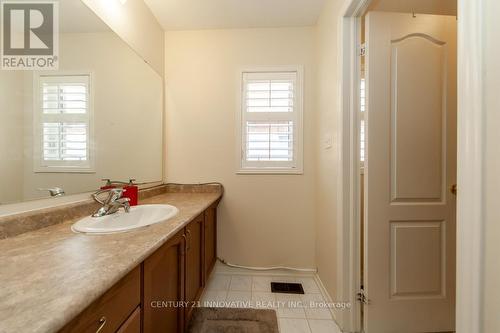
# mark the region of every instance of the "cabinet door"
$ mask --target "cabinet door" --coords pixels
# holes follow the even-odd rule
[[[113,333],[125,322],[131,313],[140,305],[141,299],[141,275],[140,266],[136,268],[116,284],[108,291],[63,328],[59,333],[94,333],[98,331],[101,333]]]
[[[203,241],[202,241],[204,218],[203,214],[198,217],[186,227],[187,246],[186,247],[186,301],[193,302],[199,300],[203,289],[203,272],[202,268],[203,262],[202,260],[203,256]],[[190,316],[192,308],[189,308],[187,315],[188,321]]]
[[[205,282],[209,277],[211,272],[216,262],[217,254],[217,237],[216,214],[216,207],[211,207],[205,211],[204,232],[205,230],[204,239],[204,256]]]
[[[140,307],[138,307],[130,316],[127,320],[119,329],[116,333],[141,333],[140,319],[141,313]]]
[[[175,236],[152,255],[144,261],[144,333],[181,333],[184,329],[184,308],[175,305],[179,302],[184,300],[185,258],[185,236],[183,231]]]

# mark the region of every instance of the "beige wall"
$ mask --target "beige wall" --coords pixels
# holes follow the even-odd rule
[[[150,10],[146,5],[143,0],[128,0],[123,4],[117,0],[81,0],[93,11],[114,31],[140,55],[162,76],[164,63],[163,54],[164,49],[163,40],[163,30]]]
[[[370,5],[368,11],[382,11],[405,12],[412,12],[424,14],[447,15],[457,15],[457,0],[373,0]]]
[[[485,223],[484,238],[484,265],[485,269],[483,289],[483,316],[482,320],[484,333],[500,332],[500,289],[498,285],[500,278],[500,262],[499,258],[500,248],[500,220],[499,199],[500,177],[499,173],[500,167],[500,133],[498,129],[500,125],[500,100],[498,96],[500,89],[500,66],[498,60],[500,56],[500,47],[498,41],[498,31],[500,31],[500,23],[498,16],[500,9],[500,3],[496,0],[486,0],[484,4],[483,29],[485,35],[483,48],[484,66],[483,82],[485,90],[484,106],[486,112],[485,145],[485,158],[486,166],[484,180],[484,219]]]
[[[24,181],[24,200],[36,199],[47,195],[47,192],[41,192],[37,189],[58,186],[64,188],[67,194],[74,194],[98,189],[102,178],[112,178],[118,180],[127,180],[134,177],[140,182],[153,182],[162,180],[162,107],[163,103],[162,78],[113,32],[101,32],[103,33],[60,34],[60,61],[59,70],[60,74],[69,73],[91,72],[93,89],[95,165],[96,172],[88,174],[54,173],[34,173],[33,166],[33,76],[31,72],[25,72],[24,89],[19,92],[24,93],[24,126],[19,125],[24,132],[24,175],[20,174]],[[92,53],[82,53],[81,49],[92,50]],[[5,189],[0,188],[0,194]]]
[[[23,72],[18,71],[1,71],[0,80],[0,204],[8,202],[22,201],[23,179],[23,173],[22,175],[23,164]]]
[[[316,228],[317,239],[316,244],[316,257],[319,275],[328,292],[333,299],[337,299],[338,295],[337,285],[339,272],[337,270],[337,205],[337,172],[339,162],[338,107],[338,81],[340,73],[338,67],[338,19],[342,0],[328,0],[317,25],[317,57],[318,71],[317,100],[318,120],[316,130],[317,135],[316,140],[317,159],[316,184],[317,197],[316,206],[317,213]],[[328,138],[332,140],[333,145],[330,149],[326,149],[325,142]]]
[[[244,265],[259,266],[282,265],[309,268],[315,268],[315,171],[316,136],[315,83],[315,28],[279,28],[273,29],[217,30],[167,32],[165,39],[165,52],[167,163],[167,181],[185,183],[219,181],[225,185],[226,192],[219,210],[219,255],[230,262]],[[239,86],[238,72],[241,67],[254,65],[303,65],[305,69],[304,148],[304,175],[237,175],[236,128],[236,114],[239,108],[237,97]]]

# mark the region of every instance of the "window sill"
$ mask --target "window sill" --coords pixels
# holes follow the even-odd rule
[[[34,173],[63,173],[84,174],[92,174],[96,173],[95,169],[93,168],[86,168],[66,167],[35,167],[34,169]]]
[[[267,168],[269,169],[261,168],[244,168],[246,169],[241,169],[236,172],[237,175],[303,175],[304,173],[302,169],[276,168]]]

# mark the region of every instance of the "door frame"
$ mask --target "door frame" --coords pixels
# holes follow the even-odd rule
[[[360,77],[359,54],[361,19],[372,0],[346,0],[340,12],[339,25],[339,66],[341,73],[340,93],[339,132],[340,143],[338,195],[337,211],[338,227],[338,254],[337,258],[339,275],[337,285],[341,299],[348,301],[352,306],[349,311],[343,311],[335,316],[343,332],[361,332],[361,305],[357,300],[357,294],[360,290],[360,267],[361,262],[360,243],[360,185],[359,143],[359,93]]]
[[[458,6],[458,80],[457,92],[458,100],[457,182],[459,186],[459,194],[457,198],[457,212],[456,329],[456,333],[480,332],[482,292],[481,285],[483,274],[482,251],[481,243],[483,238],[482,185],[484,161],[483,148],[484,143],[483,130],[485,115],[483,104],[482,77],[482,4],[478,1],[457,0]],[[360,18],[372,0],[344,0],[339,19],[339,39],[338,58],[341,71],[340,80],[340,93],[339,132],[340,143],[339,160],[338,206],[338,270],[339,274],[337,288],[342,299],[351,302],[352,306],[350,310],[339,313],[336,318],[344,332],[359,332],[361,328],[361,307],[357,299],[360,286],[360,230],[359,187],[360,181],[359,162],[359,90],[360,67],[358,63]]]

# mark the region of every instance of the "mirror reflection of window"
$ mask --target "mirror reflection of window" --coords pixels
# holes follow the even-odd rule
[[[0,84],[0,205],[57,197],[63,192],[68,196],[96,191],[103,185],[102,178],[126,181],[133,178],[149,187],[163,182],[163,78],[140,55],[80,0],[59,0],[58,70],[23,70],[1,71]]]
[[[35,172],[61,172],[76,171],[89,172],[93,171],[93,163],[90,150],[91,142],[90,120],[92,115],[90,84],[90,75],[45,75],[37,77],[39,90],[39,103],[37,103],[35,131],[36,144],[38,145],[35,168]]]

